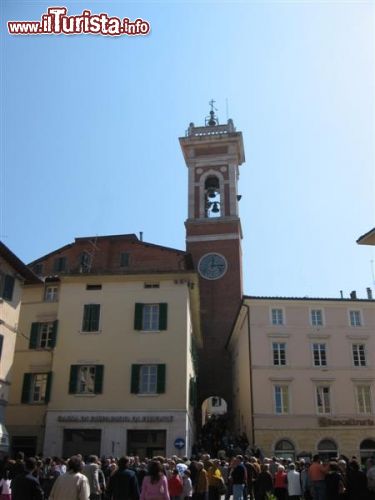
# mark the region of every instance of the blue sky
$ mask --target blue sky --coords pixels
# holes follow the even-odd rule
[[[114,16],[147,19],[152,29],[147,37],[59,36],[12,36],[6,33],[6,20],[38,20],[51,4],[41,1],[1,0],[1,238],[25,263],[83,236],[143,232],[145,241],[183,249],[185,245],[184,222],[187,215],[187,172],[178,142],[190,122],[202,125],[209,110],[208,101],[214,97],[221,122],[227,121],[226,107],[238,130],[243,131],[246,159],[240,173],[240,212],[244,235],[244,291],[248,294],[265,295],[338,297],[355,289],[364,298],[366,286],[374,286],[371,267],[375,250],[354,243],[359,236],[375,226],[375,66],[375,4],[371,2],[265,2],[93,2],[52,2],[68,8],[68,14],[78,15],[85,9]]]

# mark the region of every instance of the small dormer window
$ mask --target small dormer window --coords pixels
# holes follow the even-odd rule
[[[66,271],[67,267],[67,258],[65,257],[57,257],[54,261],[54,272],[58,272],[57,273]]]
[[[122,252],[120,255],[120,267],[128,267],[129,265],[129,253],[125,252]]]
[[[80,271],[81,272],[89,272],[91,267],[91,256],[88,252],[84,251],[80,256],[80,261],[79,259],[80,267],[79,265]]]

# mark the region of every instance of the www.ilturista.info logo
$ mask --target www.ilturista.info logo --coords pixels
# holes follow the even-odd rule
[[[131,36],[147,35],[150,31],[150,24],[145,20],[138,18],[131,22],[129,18],[110,17],[107,13],[92,14],[90,10],[83,10],[82,15],[72,16],[67,16],[67,7],[49,7],[46,13],[42,15],[40,21],[7,21],[9,35],[52,35],[63,34],[67,35],[86,34],[92,34],[110,36],[120,36],[124,35]]]

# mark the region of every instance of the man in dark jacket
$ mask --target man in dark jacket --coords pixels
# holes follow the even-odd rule
[[[44,500],[44,494],[42,489],[37,478],[33,474],[37,468],[37,462],[35,458],[27,458],[25,462],[25,470],[23,474],[19,474],[12,480],[11,484],[12,496],[12,500]]]
[[[139,500],[140,493],[139,492],[139,487],[135,471],[129,469],[129,457],[121,457],[118,462],[119,469],[110,477],[107,489],[107,496],[108,500]]]

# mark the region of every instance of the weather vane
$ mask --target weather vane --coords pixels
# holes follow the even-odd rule
[[[214,126],[218,124],[219,123],[218,118],[215,114],[215,110],[216,112],[217,110],[214,106],[215,102],[217,102],[212,99],[209,102],[209,104],[211,108],[210,112],[210,116],[206,118],[206,126]]]

